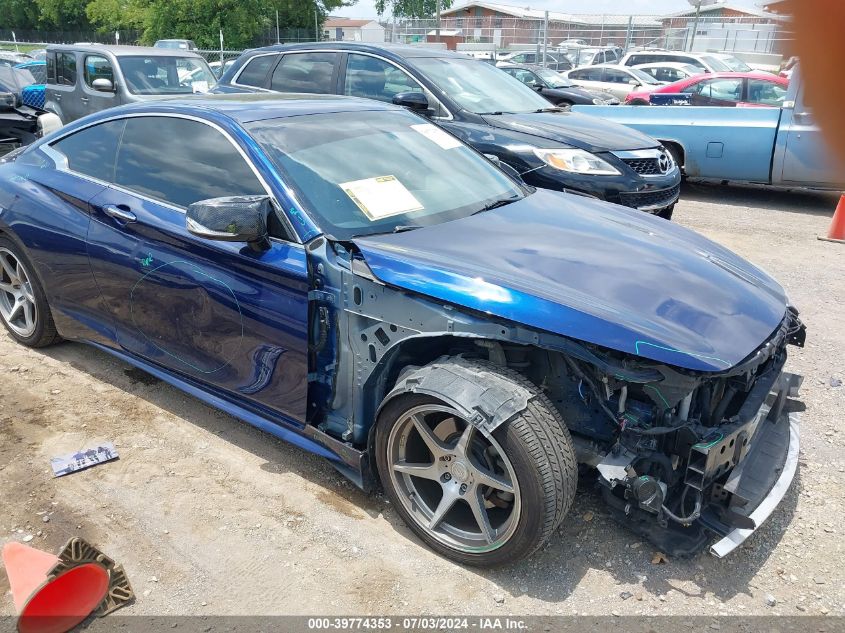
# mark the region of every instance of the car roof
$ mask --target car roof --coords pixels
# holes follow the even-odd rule
[[[554,73],[559,74],[555,71],[551,69],[544,68],[543,66],[534,64],[520,64],[506,62],[496,67],[503,68],[508,68],[528,70],[532,72],[536,73],[543,70],[549,70]]]
[[[582,66],[573,70],[582,70],[596,68],[610,68],[620,70],[630,71],[633,67],[624,65],[607,63],[597,64],[586,66]]]
[[[91,51],[102,52],[108,52],[118,57],[129,56],[175,56],[182,57],[187,56],[202,57],[194,52],[182,49],[172,49],[149,47],[122,45],[107,45],[93,43],[95,44],[78,44],[70,45],[50,44],[47,48],[48,51],[62,51],[85,52]]]
[[[313,42],[309,43],[288,44],[274,45],[250,50],[245,53],[251,55],[258,53],[274,51],[288,51],[321,49],[343,51],[355,51],[368,52],[394,58],[444,58],[448,57],[466,60],[470,59],[467,55],[448,50],[402,44],[382,44],[351,42]]]
[[[651,63],[634,65],[633,68],[641,69],[645,68],[662,67],[674,68],[681,69],[690,67],[692,65],[685,62],[653,62]]]
[[[179,113],[206,116],[211,113],[218,113],[241,124],[264,120],[319,114],[370,111],[395,111],[406,112],[405,108],[373,100],[347,96],[312,94],[282,93],[237,93],[235,94],[210,94],[170,98],[134,103],[114,109],[103,110],[104,114],[113,116],[124,113]]]
[[[715,72],[696,76],[697,79],[703,76],[708,79],[717,78],[746,78],[776,80],[784,80],[784,78],[778,76],[764,71],[753,71],[737,72]]]

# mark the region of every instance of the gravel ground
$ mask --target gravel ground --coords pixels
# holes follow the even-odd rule
[[[807,348],[793,352],[787,369],[806,376],[802,396],[802,446],[798,478],[773,518],[729,559],[720,561],[707,555],[653,565],[654,547],[610,521],[595,492],[583,485],[568,518],[545,549],[516,567],[488,572],[460,567],[431,553],[411,535],[383,496],[364,496],[324,462],[257,431],[90,347],[67,343],[42,351],[25,350],[0,333],[0,542],[24,540],[41,549],[55,552],[70,536],[82,535],[124,565],[138,599],[123,614],[473,614],[605,614],[788,615],[845,613],[842,517],[845,493],[844,432],[838,428],[845,400],[845,360],[845,246],[816,240],[827,228],[836,200],[826,195],[697,184],[687,185],[675,220],[720,242],[769,271],[784,284],[810,329]],[[51,478],[48,459],[98,440],[114,441],[121,460],[58,479]],[[0,615],[13,613],[6,576],[0,573]]]

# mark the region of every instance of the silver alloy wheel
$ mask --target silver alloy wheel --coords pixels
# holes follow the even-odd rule
[[[468,423],[452,407],[428,404],[410,409],[392,428],[387,443],[389,475],[403,505],[416,523],[439,541],[462,552],[488,552],[503,546],[513,534],[519,521],[521,502],[518,483],[513,467],[497,441]]]
[[[36,305],[28,273],[23,265],[14,253],[5,248],[0,248],[0,316],[12,331],[24,338],[31,336],[35,332],[38,317]]]

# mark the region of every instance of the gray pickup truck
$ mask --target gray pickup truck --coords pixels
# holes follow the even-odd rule
[[[205,60],[198,54],[178,49],[90,44],[86,45],[54,45],[47,48],[47,79],[44,109],[57,115],[65,124],[91,113],[122,104],[159,98],[170,95],[182,95],[206,92],[216,84],[216,78]]]

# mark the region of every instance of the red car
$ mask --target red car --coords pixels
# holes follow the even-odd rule
[[[690,104],[698,106],[749,107],[781,107],[785,98],[789,83],[788,79],[763,72],[725,72],[698,75],[650,90],[630,92],[624,104],[631,105],[646,105],[651,103],[651,94],[690,94]]]

